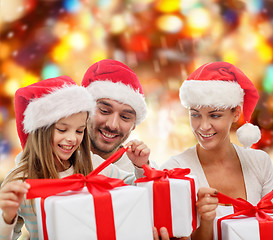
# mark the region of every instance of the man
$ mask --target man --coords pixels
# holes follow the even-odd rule
[[[136,126],[144,120],[147,114],[147,108],[143,90],[139,80],[134,72],[126,65],[118,61],[110,59],[106,59],[98,62],[89,67],[84,76],[81,84],[91,93],[97,104],[97,108],[89,123],[89,134],[91,142],[91,149],[93,153],[98,155],[105,159],[110,156],[118,150],[129,136]],[[130,159],[132,159],[131,152],[129,151],[125,154],[117,161],[114,163],[120,168],[128,172],[134,172],[134,167]],[[129,144],[134,152],[145,155],[149,154],[150,150],[143,142],[136,140],[129,142]]]

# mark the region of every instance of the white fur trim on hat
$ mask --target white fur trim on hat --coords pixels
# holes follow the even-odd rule
[[[95,108],[95,101],[85,88],[73,85],[69,86],[64,85],[60,88],[53,89],[51,93],[43,95],[42,97],[32,100],[28,105],[24,113],[24,118],[23,122],[24,128],[25,133],[29,133],[34,131],[39,128],[44,127],[48,127],[55,123],[62,118],[67,117],[73,114],[86,111],[90,113],[89,115],[91,115]]]
[[[211,80],[187,80],[183,82],[183,83],[180,89],[180,94],[179,94],[182,105],[187,108],[191,107],[195,107],[208,106],[219,108],[232,108],[242,104],[243,102],[244,92],[238,83],[233,81]]]
[[[87,88],[87,89],[93,97],[95,101],[102,98],[108,98],[122,103],[130,106],[135,110],[136,114],[136,125],[142,122],[145,118],[147,114],[147,107],[146,105],[144,96],[140,93],[128,85],[126,85],[121,82],[113,82],[109,80],[99,80],[92,82]]]

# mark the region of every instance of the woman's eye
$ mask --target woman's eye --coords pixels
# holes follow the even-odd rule
[[[196,118],[200,116],[197,114],[191,114],[191,117]]]
[[[212,114],[211,117],[213,118],[217,118],[222,117],[220,115]]]
[[[77,130],[76,132],[80,134],[81,134],[85,131],[81,131]]]

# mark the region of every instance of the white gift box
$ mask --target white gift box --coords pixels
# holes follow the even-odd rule
[[[273,239],[273,222],[271,222],[272,228],[271,226],[272,232],[272,238],[265,238],[267,239],[260,238],[260,229],[258,220],[254,217],[248,217],[240,216],[241,218],[235,217],[232,219],[223,220],[221,223],[222,240],[269,240]],[[214,240],[218,240],[217,231],[217,222],[220,217],[216,217],[214,221]],[[269,214],[267,215],[273,216],[273,215]]]
[[[44,207],[46,215],[46,222],[48,237],[51,240],[73,240],[77,239],[81,240],[90,239],[97,239],[97,229],[94,211],[94,204],[93,197],[86,188],[80,191],[70,191],[46,198],[44,202]],[[115,230],[117,240],[137,240],[142,239],[148,240],[153,239],[151,215],[150,216],[148,193],[146,189],[139,188],[135,186],[125,186],[123,187],[118,187],[109,191],[111,195],[113,210]],[[40,205],[41,207],[41,198],[36,198],[35,200],[38,224],[39,239],[44,239],[43,234],[43,226]]]
[[[197,222],[198,227],[198,220],[197,215],[193,216],[193,211],[192,209],[196,207],[192,205],[192,195],[190,181],[185,179],[175,179],[169,178],[168,181],[169,181],[170,191],[171,216],[172,224],[171,222],[173,236],[176,237],[190,236],[193,230],[193,224],[192,226],[193,217]],[[151,215],[153,216],[153,206],[154,202],[153,195],[153,187],[154,181],[150,181],[146,182],[137,182],[137,186],[143,187],[148,189],[149,194],[150,206]],[[195,191],[193,194],[196,202],[196,192],[197,188],[195,184]],[[195,180],[195,176],[188,175],[186,176]],[[161,208],[165,208],[162,205]],[[159,208],[158,211],[162,211]],[[196,214],[196,209],[194,211]],[[154,218],[153,221],[154,223]]]

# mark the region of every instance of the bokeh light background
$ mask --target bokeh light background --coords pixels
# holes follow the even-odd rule
[[[0,183],[6,174],[14,165],[14,158],[21,150],[17,135],[14,117],[14,93],[19,88],[47,78],[62,75],[69,75],[79,84],[87,68],[95,62],[105,58],[111,58],[124,62],[136,72],[143,85],[149,110],[148,118],[134,130],[131,137],[143,140],[151,149],[151,158],[160,165],[172,155],[180,152],[196,143],[189,125],[187,112],[180,104],[178,93],[182,82],[194,69],[209,61],[227,61],[239,67],[253,82],[259,91],[260,99],[252,118],[252,122],[260,127],[263,138],[253,147],[265,150],[273,157],[273,11],[273,0],[247,0],[243,1],[233,0],[89,0],[0,0],[1,6],[0,27],[1,31],[0,58]],[[238,143],[235,133],[236,128],[244,122],[242,118],[232,131],[232,141]]]

